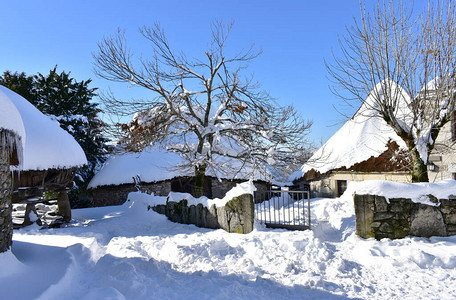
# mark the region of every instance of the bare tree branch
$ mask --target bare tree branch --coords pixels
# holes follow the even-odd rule
[[[225,177],[233,172],[237,173],[243,166],[248,165],[254,168],[267,164],[282,169],[292,168],[303,161],[309,151],[309,144],[306,137],[312,123],[304,120],[293,107],[281,107],[250,78],[245,79],[242,73],[251,61],[262,53],[251,47],[232,55],[225,54],[225,49],[232,24],[227,26],[219,22],[212,25],[212,42],[210,47],[201,58],[191,60],[172,49],[163,30],[158,26],[140,28],[141,35],[153,45],[153,60],[148,60],[142,57],[135,60],[127,45],[124,32],[119,30],[115,36],[105,39],[98,44],[99,50],[95,57],[96,74],[103,78],[137,85],[153,92],[155,98],[149,101],[137,100],[126,101],[117,99],[112,93],[101,98],[111,114],[123,116],[134,111],[135,115],[130,123],[118,124],[120,140],[127,150],[140,151],[149,146],[157,144],[171,151],[179,152],[187,161],[184,168],[194,168],[196,177],[201,177],[208,170]],[[237,163],[226,163],[228,159]]]
[[[352,107],[359,107],[362,102],[365,114],[383,118],[405,142],[414,162],[412,173],[412,181],[428,181],[427,168],[428,157],[434,148],[436,138],[442,127],[452,118],[455,102],[456,82],[455,78],[456,52],[456,11],[454,1],[444,0],[430,1],[425,11],[420,13],[414,12],[408,2],[403,1],[379,0],[371,13],[367,12],[363,2],[360,2],[361,20],[347,29],[346,35],[339,40],[341,55],[333,55],[333,62],[325,63],[333,83],[332,91]],[[363,103],[368,95],[373,96],[374,102]]]

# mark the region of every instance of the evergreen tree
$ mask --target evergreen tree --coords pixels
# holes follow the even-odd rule
[[[61,127],[71,134],[80,145],[85,152],[88,162],[88,167],[84,169],[79,170],[75,178],[75,187],[70,193],[70,199],[73,207],[87,206],[88,203],[80,203],[88,201],[87,188],[87,184],[94,175],[96,168],[104,161],[109,150],[107,143],[108,139],[103,137],[102,132],[105,126],[104,122],[98,118],[98,113],[101,111],[96,103],[90,102],[95,95],[96,88],[89,88],[90,80],[77,82],[75,79],[70,77],[70,73],[62,72],[58,74],[55,67],[46,75],[39,73],[33,76],[26,76],[25,73],[12,73],[8,71],[4,72],[0,79],[0,84],[5,86],[16,92],[24,97],[37,107],[43,113],[58,121]]]

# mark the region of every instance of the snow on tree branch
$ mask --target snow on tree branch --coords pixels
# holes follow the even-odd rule
[[[179,152],[195,170],[195,175],[202,175],[208,167],[222,171],[230,166],[224,165],[223,157],[239,160],[239,166],[246,164],[257,165],[266,163],[277,166],[298,161],[303,158],[295,155],[307,152],[309,144],[305,138],[310,129],[311,122],[303,120],[293,107],[280,107],[269,94],[259,89],[259,84],[242,75],[249,61],[257,57],[261,52],[255,52],[252,47],[241,51],[231,56],[225,53],[225,47],[231,27],[218,23],[213,26],[211,47],[199,58],[192,60],[172,49],[162,29],[157,25],[153,27],[143,27],[139,32],[154,45],[154,53],[150,61],[143,57],[135,62],[131,60],[133,56],[126,44],[124,32],[120,31],[113,37],[104,39],[99,45],[99,50],[95,57],[96,72],[102,78],[134,84],[153,92],[156,97],[153,101],[120,101],[112,97],[105,97],[107,105],[112,108],[111,112],[120,113],[137,109],[132,121],[126,124],[119,124],[123,137],[120,142],[129,150],[140,151],[150,145],[158,145],[171,151]]]

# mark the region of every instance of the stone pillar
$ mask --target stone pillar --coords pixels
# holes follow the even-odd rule
[[[366,238],[374,237],[375,235],[371,226],[374,220],[374,210],[375,196],[371,195],[356,195],[355,193],[354,198],[355,215],[356,229],[356,234],[361,237]]]
[[[63,216],[64,221],[65,223],[69,223],[71,219],[71,208],[70,203],[67,192],[65,189],[64,191],[60,191],[58,197],[58,211],[59,215]]]
[[[12,243],[13,226],[12,221],[12,205],[11,201],[12,183],[11,171],[9,169],[9,156],[8,152],[5,147],[0,144],[0,253],[8,250]]]
[[[254,226],[254,209],[253,196],[250,194],[244,194],[234,198],[228,202],[223,207],[217,208],[217,214],[218,222],[221,228],[229,232],[236,233],[242,233],[244,234],[249,233],[253,230]]]

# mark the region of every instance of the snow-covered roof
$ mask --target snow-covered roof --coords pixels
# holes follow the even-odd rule
[[[349,168],[372,157],[378,157],[388,149],[388,141],[393,141],[397,143],[400,148],[406,148],[405,143],[382,118],[374,114],[372,109],[378,101],[375,100],[373,93],[378,93],[377,96],[383,97],[382,85],[380,82],[369,95],[355,115],[342,126],[309,160],[308,162],[290,176],[290,181],[303,177],[306,172],[312,169],[321,173],[325,173],[332,170],[344,167]],[[397,89],[399,97],[403,98],[400,102],[398,114],[404,114],[404,107],[403,103],[406,103],[407,96],[400,86],[392,82],[388,83],[394,85],[392,89]]]
[[[43,170],[53,168],[65,168],[78,167],[87,163],[85,155],[82,149],[72,136],[60,127],[59,124],[43,114],[23,97],[5,87],[0,86],[0,127],[13,131],[21,138],[23,153],[22,161],[17,169],[22,171],[31,170]]]
[[[183,169],[178,167],[185,164],[179,154],[163,150],[155,150],[147,149],[142,152],[113,155],[106,161],[100,171],[93,177],[87,188],[95,188],[99,186],[110,185],[118,185],[128,183],[133,183],[133,178],[138,174],[143,182],[154,182],[161,181],[183,176],[194,176],[193,169]],[[271,182],[273,177],[270,171],[265,168],[261,171],[260,168],[243,167],[240,172],[229,174],[217,174],[214,170],[210,168],[206,171],[206,175],[220,178],[233,179],[246,179],[261,180]],[[237,162],[231,161],[226,162],[232,166]]]

